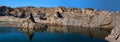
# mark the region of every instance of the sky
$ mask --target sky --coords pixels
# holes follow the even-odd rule
[[[120,11],[120,0],[0,0],[0,6],[7,6],[15,8],[16,7],[29,6],[42,7],[56,7],[61,6],[68,7],[81,8],[89,8],[98,9],[96,10],[101,9],[109,11]]]

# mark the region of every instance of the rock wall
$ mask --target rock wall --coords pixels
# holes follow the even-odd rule
[[[113,14],[112,16],[113,18],[111,19],[115,21],[112,22],[113,28],[111,32],[112,33],[108,35],[105,39],[106,39],[111,42],[120,42],[120,14],[118,12],[117,14]]]

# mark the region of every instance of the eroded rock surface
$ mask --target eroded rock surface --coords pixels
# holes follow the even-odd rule
[[[115,20],[112,22],[113,28],[111,32],[111,34],[109,34],[106,38],[108,41],[113,42],[120,42],[120,14],[118,12],[117,14],[113,14],[113,16],[112,20]]]
[[[28,17],[30,13],[33,15],[35,21],[40,23],[44,23],[50,25],[68,25],[71,26],[69,25],[74,26],[91,27],[95,27],[106,28],[110,28],[111,26],[111,24],[113,20],[111,20],[112,17],[110,16],[114,13],[100,10],[95,10],[91,8],[86,8],[82,9],[78,8],[67,8],[63,7],[51,8],[45,8],[43,7],[37,8],[29,6],[30,7],[23,7],[13,8],[5,7],[2,6],[0,7],[2,11],[0,12],[5,13],[7,13],[8,14],[9,12],[9,16],[12,16],[16,18],[19,18],[19,21],[22,21]]]
[[[24,21],[18,23],[17,27],[22,28],[36,29],[47,28],[48,28],[46,24],[42,23],[35,22],[34,18],[32,14],[30,14],[28,18],[27,16],[26,20],[22,20]]]

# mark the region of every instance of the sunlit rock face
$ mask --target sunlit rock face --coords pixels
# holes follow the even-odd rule
[[[32,14],[31,14],[25,19],[27,20],[23,20],[23,21],[18,23],[17,27],[20,28],[25,28],[34,29],[47,28],[47,25],[43,23],[39,23],[35,21]]]
[[[106,38],[108,41],[113,42],[120,42],[120,14],[118,13],[113,15],[113,19],[111,19],[115,21],[112,23],[113,27],[112,32],[111,30],[111,34],[109,34]]]
[[[111,24],[113,20],[111,20],[112,17],[110,16],[114,13],[110,12],[109,12],[101,10],[95,10],[91,8],[86,8],[82,9],[78,8],[67,8],[63,7],[51,8],[47,8],[43,7],[37,8],[31,6],[27,7],[22,7],[14,8],[10,8],[10,9],[4,6],[4,7],[1,6],[2,9],[3,7],[2,11],[0,12],[6,13],[4,12],[9,13],[9,16],[12,16],[16,18],[20,18],[18,19],[20,23],[20,21],[22,21],[29,16],[30,12],[32,14],[34,19],[35,19],[36,22],[43,23],[50,25],[64,25],[75,26],[90,27],[97,27],[104,28],[108,28],[112,27]],[[7,10],[11,10],[12,11],[7,11]]]

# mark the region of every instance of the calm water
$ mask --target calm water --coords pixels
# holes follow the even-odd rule
[[[29,29],[20,29],[9,27],[0,27],[0,42],[105,42],[107,41],[102,39],[106,36],[107,33],[108,35],[109,31],[110,30],[105,31],[107,30],[101,29],[91,29],[93,28],[89,29],[91,28],[87,29],[89,28],[74,27],[70,26],[71,27],[56,26],[50,26],[49,28],[45,29],[35,29],[37,30]]]

